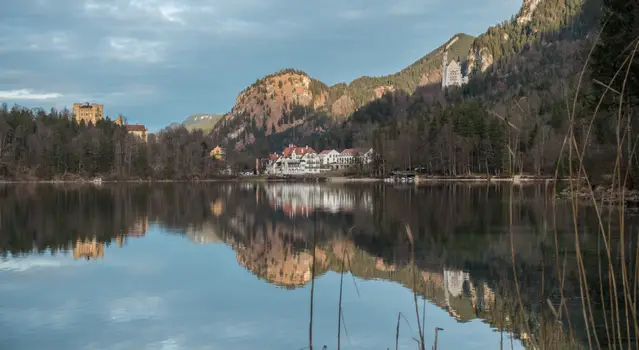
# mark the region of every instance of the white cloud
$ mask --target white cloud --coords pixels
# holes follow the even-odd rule
[[[42,100],[57,99],[63,96],[62,94],[58,93],[48,92],[50,93],[40,92],[35,92],[30,89],[18,89],[16,90],[0,91],[0,100]]]
[[[177,24],[185,24],[188,16],[205,12],[212,12],[213,8],[210,6],[184,1],[150,0],[88,0],[84,2],[84,12],[90,15],[103,16],[108,16],[117,20],[135,22],[139,25],[148,25],[152,23],[161,22]]]
[[[185,348],[182,344],[183,340],[179,337],[170,337],[168,338],[163,340],[155,343],[149,344],[147,345],[147,349],[151,349],[172,350],[176,350]]]
[[[175,4],[166,4],[159,7],[159,11],[161,15],[165,19],[170,22],[176,22],[181,24],[185,24],[183,20],[178,16],[185,11],[184,7],[173,5]]]
[[[167,46],[164,42],[149,40],[144,40],[131,37],[109,37],[107,40],[110,48],[105,53],[107,58],[114,60],[134,62],[155,63],[163,61]]]

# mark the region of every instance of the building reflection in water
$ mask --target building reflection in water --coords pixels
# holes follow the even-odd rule
[[[336,187],[330,187],[318,184],[277,184],[266,187],[266,194],[271,207],[283,210],[289,217],[298,216],[308,216],[313,214],[317,210],[331,213],[346,212],[352,212],[355,208],[367,212],[373,212],[372,195],[370,192],[362,192],[346,191],[342,188]]]
[[[102,258],[104,257],[104,242],[98,242],[94,237],[93,239],[85,241],[78,240],[75,244],[73,251],[73,255],[75,260],[83,258],[88,261],[88,260]]]
[[[105,242],[100,241],[95,237],[83,240],[78,239],[73,246],[73,251],[74,261],[83,258],[88,261],[92,259],[94,260],[104,258]],[[117,235],[115,238],[116,244],[121,248],[125,245],[129,237],[144,237],[148,230],[148,217],[145,216],[134,223],[131,227],[125,234]]]

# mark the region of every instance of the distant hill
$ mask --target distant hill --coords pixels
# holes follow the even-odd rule
[[[181,123],[185,127],[189,130],[193,130],[200,129],[206,132],[211,131],[215,126],[223,117],[223,115],[213,114],[193,114]]]
[[[169,129],[173,129],[178,128],[182,126],[182,125],[183,124],[174,122],[170,124],[166,127]]]

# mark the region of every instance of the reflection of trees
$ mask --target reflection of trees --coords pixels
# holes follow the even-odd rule
[[[235,248],[240,241],[243,249],[236,249],[240,261],[256,274],[267,279],[276,271],[294,269],[283,265],[296,263],[295,255],[308,250],[313,232],[318,236],[318,249],[326,258],[317,263],[323,269],[340,270],[339,250],[331,248],[334,244],[353,244],[351,271],[362,278],[380,278],[399,282],[410,289],[413,285],[409,246],[401,223],[409,222],[417,237],[416,242],[417,250],[416,263],[424,279],[417,287],[419,293],[446,310],[461,322],[480,317],[498,328],[512,331],[523,339],[530,337],[530,332],[554,341],[564,337],[545,306],[549,303],[559,305],[559,299],[554,234],[556,228],[560,260],[565,269],[564,293],[568,301],[569,316],[576,335],[585,342],[574,253],[574,237],[570,232],[572,218],[568,206],[552,207],[552,190],[541,186],[514,188],[512,227],[508,228],[510,188],[484,185],[448,185],[420,188],[415,191],[393,189],[385,186],[353,187],[344,191],[370,191],[374,200],[373,215],[357,210],[349,213],[329,214],[320,212],[307,219],[298,219],[285,213],[285,205],[278,205],[276,211],[255,201],[249,209],[242,203],[235,213],[231,203],[227,203],[228,223],[221,223],[221,229]],[[589,208],[584,208],[584,215],[577,219],[582,230],[583,249],[596,254],[596,236],[590,230],[597,227]],[[516,295],[513,270],[517,272],[517,282],[522,296]],[[343,233],[355,226],[347,238]],[[557,221],[550,221],[554,209]],[[312,220],[317,219],[316,229]]]
[[[353,274],[365,279],[374,278],[391,280],[410,288],[417,282],[418,293],[448,312],[459,321],[482,319],[499,329],[510,331],[525,339],[531,331],[537,338],[541,332],[561,336],[545,306],[550,303],[557,307],[559,299],[554,229],[557,229],[559,260],[566,270],[564,290],[576,335],[583,340],[581,308],[574,257],[574,237],[569,231],[572,219],[568,205],[551,206],[551,193],[543,186],[515,187],[512,226],[508,229],[510,188],[503,186],[471,185],[434,185],[412,189],[402,189],[379,185],[332,187],[275,185],[274,184],[159,184],[62,187],[21,185],[0,187],[0,253],[26,253],[36,249],[66,250],[75,244],[79,256],[100,256],[100,248],[89,249],[93,242],[109,243],[114,239],[121,247],[126,236],[140,235],[156,222],[172,233],[184,235],[196,243],[225,242],[235,250],[238,262],[258,276],[285,288],[294,288],[309,283],[312,263],[312,235],[316,235],[316,277],[329,270],[340,271],[344,261]],[[597,233],[593,215],[585,207],[578,218],[587,271],[597,273]],[[410,223],[415,239],[416,252],[415,261],[419,281],[413,281],[414,271],[410,263],[410,250],[403,226],[403,222]],[[284,210],[287,199],[294,199],[310,209],[308,217],[292,215]],[[588,276],[594,299],[598,284],[597,276]],[[517,273],[521,304],[514,285],[513,265]],[[330,210],[345,204],[349,205],[349,211]],[[554,209],[556,222],[552,222]]]
[[[96,242],[109,242],[116,237],[132,234],[141,235],[146,232],[147,195],[141,194],[139,188],[128,186],[109,187],[71,186],[57,187],[49,185],[2,185],[0,189],[0,252],[17,254],[30,252],[34,250],[41,252],[47,249],[56,252],[61,250],[66,251],[70,245],[96,240]],[[95,251],[100,251],[96,246]]]

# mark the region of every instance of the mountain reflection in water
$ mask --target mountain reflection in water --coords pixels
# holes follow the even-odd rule
[[[521,348],[534,342],[560,348],[588,344],[581,308],[569,203],[552,208],[552,190],[544,186],[517,187],[461,184],[398,188],[382,185],[274,184],[156,184],[148,185],[57,186],[53,185],[5,185],[0,188],[0,288],[0,348],[169,348],[298,349],[308,345],[310,282],[315,275],[313,330],[314,347],[336,348],[338,303],[341,273],[345,272],[341,346],[345,349],[384,349],[394,347],[398,311],[403,314],[399,336],[400,348],[414,349],[418,331],[412,292],[417,292],[426,348],[432,347],[435,326],[445,328],[438,336],[439,349]],[[586,207],[578,218],[583,251],[595,259],[586,262],[586,272],[597,268],[597,224]],[[563,264],[565,305],[560,307],[556,252]],[[568,315],[573,332],[558,326],[553,315],[559,309]],[[414,258],[404,224],[411,226],[415,250]],[[596,323],[604,317],[595,311]],[[578,344],[567,341],[571,333]],[[598,339],[604,344],[603,329]],[[598,285],[595,277],[587,283]]]

